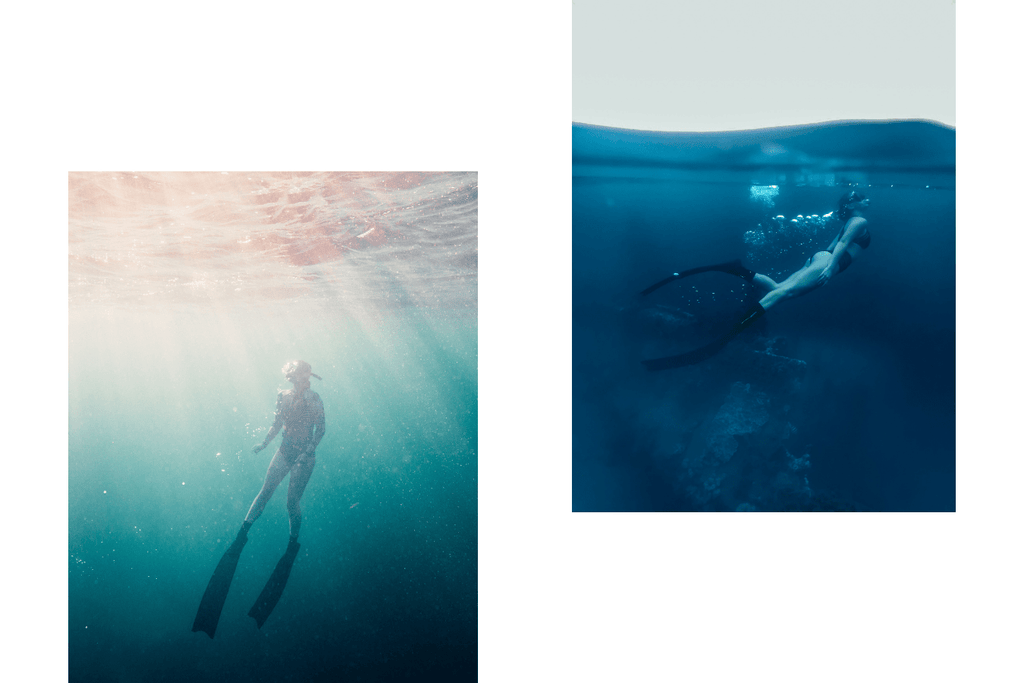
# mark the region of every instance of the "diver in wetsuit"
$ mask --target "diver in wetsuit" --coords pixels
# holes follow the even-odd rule
[[[827,284],[836,273],[842,272],[870,245],[870,237],[864,212],[869,206],[869,200],[854,190],[840,198],[836,215],[842,223],[840,231],[827,250],[814,253],[802,267],[779,284],[767,276],[744,268],[738,260],[727,263],[697,268],[674,274],[641,292],[645,295],[672,281],[702,272],[717,271],[733,274],[768,291],[729,332],[709,344],[690,352],[674,356],[643,361],[648,370],[662,370],[696,363],[717,353],[734,337],[763,316],[768,309],[783,300],[804,295]]]
[[[270,443],[283,428],[284,434],[281,445],[270,464],[261,490],[253,502],[243,523],[241,533],[245,534],[260,514],[278,486],[287,474],[291,473],[288,490],[287,505],[289,517],[290,543],[296,543],[301,523],[301,511],[299,502],[316,463],[316,448],[325,433],[324,407],[318,394],[310,389],[310,376],[322,379],[311,372],[311,366],[302,360],[289,362],[282,370],[287,380],[293,383],[293,389],[279,392],[274,423],[263,442],[253,448],[253,453],[259,453]]]
[[[310,377],[320,377],[312,373],[309,364],[301,360],[288,362],[282,370],[287,380],[293,383],[293,389],[279,392],[274,424],[263,442],[252,449],[254,453],[262,452],[283,428],[284,434],[281,446],[270,463],[262,489],[254,501],[233,543],[228,547],[211,577],[203,596],[192,628],[192,632],[203,631],[213,638],[249,530],[284,477],[291,473],[287,502],[290,536],[286,551],[277,564],[270,578],[248,614],[256,620],[257,627],[261,628],[281,597],[300,546],[297,541],[301,520],[299,501],[315,466],[315,450],[325,433],[324,407],[318,394],[310,389]]]

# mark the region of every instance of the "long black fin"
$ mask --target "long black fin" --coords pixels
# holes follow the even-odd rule
[[[641,361],[648,371],[657,371],[675,368],[698,363],[716,354],[727,345],[728,341],[735,335],[728,334],[704,346],[689,352],[673,356]]]
[[[686,353],[661,358],[641,361],[648,371],[657,371],[675,368],[698,363],[716,354],[729,343],[729,341],[750,326],[766,313],[765,309],[758,303],[753,306],[736,325],[735,325],[724,335],[704,346]]]
[[[739,259],[725,263],[699,267],[676,273],[652,285],[641,292],[641,296],[645,296],[665,285],[676,280],[692,275],[713,271],[722,272],[740,277],[748,282],[753,282],[754,272],[742,266]]]
[[[265,587],[248,613],[249,616],[255,619],[258,629],[262,626],[273,610],[280,599],[290,574],[291,569],[300,546],[296,541],[290,541],[285,553],[280,559]]]
[[[225,552],[218,564],[209,582],[198,609],[192,629],[193,632],[201,631],[207,633],[211,639],[214,637],[225,600],[227,595],[243,548],[247,540],[247,534],[240,531],[235,540]]]

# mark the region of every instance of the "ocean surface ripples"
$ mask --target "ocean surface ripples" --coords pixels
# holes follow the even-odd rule
[[[377,307],[423,307],[475,311],[477,268],[477,177],[475,173],[127,173],[69,173],[69,300],[72,305],[140,306],[210,300],[248,304],[297,298],[328,299],[339,297]]]

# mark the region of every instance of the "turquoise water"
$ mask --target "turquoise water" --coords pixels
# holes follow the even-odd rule
[[[476,174],[240,174],[249,180],[218,174],[72,174],[70,183],[69,450],[69,663],[71,680],[389,680],[416,671],[421,680],[476,678],[477,427]],[[276,391],[287,387],[279,368],[293,357],[308,361],[324,381],[312,380],[325,405],[327,429],[303,502],[302,546],[282,599],[261,631],[246,614],[288,543],[285,481],[250,532],[214,639],[189,631],[207,580],[258,491],[277,444],[256,455],[250,451],[272,425]]]

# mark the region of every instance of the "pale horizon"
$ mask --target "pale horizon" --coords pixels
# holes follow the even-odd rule
[[[922,0],[867,0],[853,9],[846,3],[823,2],[812,5],[794,0],[758,4],[749,0],[727,0],[713,5],[641,0],[628,6],[611,0],[576,0],[573,7],[573,122],[627,129],[666,132],[699,132],[745,130],[851,120],[925,120],[956,128],[955,84],[956,60],[955,5]]]

